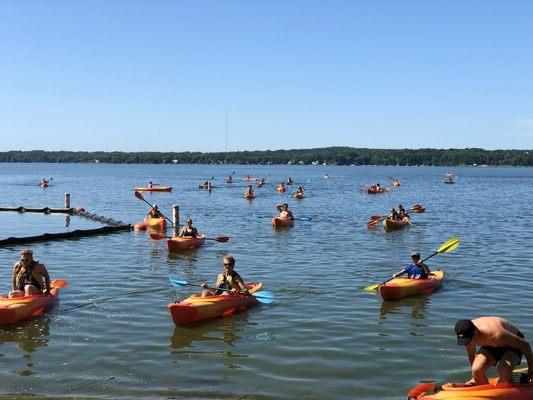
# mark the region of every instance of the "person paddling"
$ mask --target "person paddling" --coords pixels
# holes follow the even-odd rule
[[[293,181],[291,177],[289,177],[286,183],[286,185],[292,185],[293,183]]]
[[[406,274],[409,279],[428,279],[429,275],[431,275],[430,269],[420,260],[420,253],[416,251],[411,253],[412,263],[408,265],[401,271],[393,275],[394,278],[401,275]]]
[[[232,183],[233,181],[232,175],[230,175],[226,180],[227,183]]]
[[[288,204],[286,203],[282,204],[280,204],[276,205],[276,207],[280,213],[279,217],[283,219],[289,219],[293,220],[294,218],[292,212],[288,210]]]
[[[410,218],[408,214],[401,204],[399,204],[398,207],[397,217],[399,221],[403,221],[405,217],[408,221]]]
[[[391,208],[388,217],[387,215],[387,219],[394,221],[396,221],[400,218],[398,218],[398,214],[394,208]]]
[[[44,178],[42,178],[41,185],[43,187],[47,187],[49,183],[49,181],[48,181]]]
[[[252,185],[249,185],[246,190],[245,192],[245,196],[252,196],[254,195],[253,191],[254,192]]]
[[[20,261],[14,264],[12,275],[12,290],[7,297],[12,298],[16,298],[41,294],[48,294],[51,289],[51,281],[47,270],[45,266],[37,260],[33,259],[33,250],[24,250],[20,252]]]
[[[304,192],[304,187],[300,185],[300,187],[299,185],[295,192],[295,196],[303,196]]]
[[[202,297],[213,295],[222,295],[231,293],[242,292],[246,294],[250,294],[241,276],[234,270],[235,262],[234,257],[228,255],[223,258],[224,273],[218,275],[214,286],[214,290],[209,288],[206,283],[202,283],[201,287],[205,289],[202,294]]]
[[[523,335],[518,328],[506,319],[495,316],[487,316],[471,320],[467,319],[458,320],[455,326],[455,330],[457,337],[457,345],[465,345],[472,372],[472,379],[465,383],[473,385],[484,385],[489,383],[485,373],[492,366],[498,366],[499,379],[501,383],[512,383],[512,374],[514,367],[520,364],[522,356],[526,358],[528,367],[527,380],[529,385],[533,385],[533,356],[530,344],[525,340]],[[477,352],[476,346],[480,346]]]
[[[147,213],[150,217],[151,218],[163,218],[162,214],[161,213],[158,208],[157,204],[153,204],[152,207]]]
[[[152,181],[149,181],[149,185],[148,186],[150,189],[153,188],[154,185]]]
[[[197,238],[200,236],[196,228],[192,226],[192,222],[193,222],[191,218],[187,218],[185,227],[183,227],[179,235],[180,238],[189,237]]]

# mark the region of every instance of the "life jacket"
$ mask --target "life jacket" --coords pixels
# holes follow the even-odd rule
[[[41,272],[35,270],[36,265],[38,264],[38,260],[34,260],[31,266],[27,269],[21,262],[17,263],[17,270],[15,278],[15,289],[23,291],[25,286],[28,284],[32,285],[36,287],[42,291],[43,285],[43,276]]]
[[[239,280],[243,280],[237,272],[233,271],[229,277],[225,275],[224,274],[223,279],[218,285],[217,290],[214,294],[219,295],[227,291],[226,290],[231,290],[233,288],[232,283],[239,288],[236,284]],[[220,290],[221,289],[227,289],[225,290]]]
[[[428,279],[428,277],[426,273],[422,267],[416,264],[412,264],[407,266],[404,270],[406,270],[408,278],[413,279]]]

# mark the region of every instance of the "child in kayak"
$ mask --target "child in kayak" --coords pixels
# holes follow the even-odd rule
[[[44,265],[33,259],[33,250],[24,250],[20,252],[20,261],[14,264],[12,278],[12,290],[7,297],[11,298],[15,298],[49,293],[51,289],[50,285],[51,281],[47,270]]]
[[[292,212],[288,210],[288,204],[286,203],[282,204],[278,204],[276,207],[280,213],[279,218],[287,219],[291,219],[292,221],[294,218]]]
[[[200,236],[198,233],[197,229],[192,226],[192,222],[193,222],[191,218],[186,219],[186,225],[181,231],[179,235],[180,238],[186,237],[190,237],[197,238]]]
[[[533,356],[530,344],[524,340],[524,336],[517,327],[507,320],[496,316],[487,316],[471,320],[463,319],[456,322],[455,329],[457,340],[457,344],[465,346],[472,371],[473,378],[466,384],[479,385],[484,385],[488,383],[486,372],[492,366],[498,366],[499,377],[500,383],[512,383],[512,374],[514,367],[520,363],[523,354],[526,358],[528,366],[527,382],[533,385]],[[476,346],[480,346],[478,351],[476,353]]]
[[[420,260],[420,253],[418,252],[411,253],[412,263],[406,266],[403,270],[398,273],[394,274],[393,277],[397,277],[401,275],[406,274],[409,279],[428,279],[429,275],[431,275],[430,269]]]
[[[234,257],[228,255],[223,258],[224,273],[218,275],[214,287],[215,288],[214,293],[210,292],[214,289],[209,289],[206,283],[204,283],[200,286],[205,289],[202,294],[202,297],[213,295],[219,295],[240,292],[247,294],[249,294],[248,290],[241,276],[234,270],[235,262]]]
[[[391,208],[388,217],[387,215],[387,219],[394,221],[400,220],[398,214],[394,208]]]
[[[158,208],[157,204],[153,204],[151,209],[146,213],[152,218],[163,218],[163,217]]]

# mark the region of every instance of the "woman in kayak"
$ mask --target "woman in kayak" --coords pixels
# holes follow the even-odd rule
[[[285,219],[289,219],[293,220],[294,218],[292,212],[288,210],[288,204],[286,203],[282,204],[278,204],[276,207],[280,213],[279,218]]]
[[[181,231],[179,235],[180,238],[186,237],[190,237],[197,238],[200,236],[198,233],[197,229],[192,226],[192,222],[193,222],[191,218],[186,219],[186,225]]]
[[[406,218],[409,220],[409,218],[410,218],[408,214],[401,204],[399,204],[398,207],[398,211],[397,216],[399,221],[403,221],[405,217]]]
[[[248,290],[241,276],[234,270],[235,262],[234,257],[228,255],[223,258],[224,273],[218,275],[214,287],[214,292],[212,293],[213,289],[209,288],[205,282],[200,286],[205,289],[201,296],[203,297],[213,295],[219,295],[240,292],[247,294],[249,294]]]
[[[391,208],[388,217],[387,215],[387,219],[394,221],[400,220],[398,214],[394,208]]]
[[[420,260],[420,252],[413,252],[411,255],[412,260],[411,264],[406,266],[402,271],[393,275],[393,277],[397,277],[401,275],[406,274],[409,279],[428,279],[429,275],[431,275],[430,269]]]
[[[32,250],[24,250],[20,252],[20,261],[14,264],[12,278],[12,290],[7,297],[14,298],[43,294],[48,294],[51,290],[49,274],[45,266],[37,261],[33,259],[33,254]]]
[[[253,189],[252,185],[249,185],[246,190],[245,192],[245,196],[252,196],[254,195],[253,190]]]
[[[163,218],[163,217],[158,208],[157,204],[153,204],[152,208],[146,213],[149,214],[150,218]]]

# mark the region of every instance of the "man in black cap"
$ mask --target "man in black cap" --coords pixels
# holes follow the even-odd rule
[[[502,318],[494,316],[482,317],[472,320],[463,319],[456,322],[455,329],[458,345],[465,345],[471,366],[473,378],[467,384],[483,385],[488,383],[486,375],[488,368],[497,365],[501,383],[512,383],[512,374],[514,367],[521,363],[522,354],[526,358],[528,365],[528,383],[533,386],[533,356],[530,344],[524,340],[524,335],[510,322]],[[476,353],[476,346],[480,346],[479,351]]]

